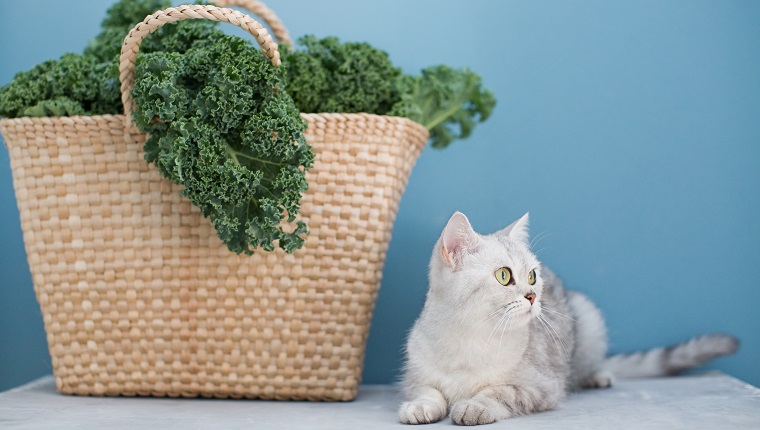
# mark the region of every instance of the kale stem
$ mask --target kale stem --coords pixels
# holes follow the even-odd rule
[[[236,166],[240,166],[240,164],[235,151],[233,151],[229,146],[226,148],[226,152],[232,157],[232,159]]]
[[[462,94],[457,102],[452,104],[449,108],[442,112],[431,120],[425,123],[425,127],[430,130],[445,121],[449,117],[458,111],[465,103],[468,99],[468,92],[462,92]]]
[[[277,197],[267,188],[262,187],[262,189],[266,191],[272,198],[272,199],[277,200]]]
[[[236,160],[238,159],[235,155],[246,158],[250,160],[266,164],[273,165],[278,167],[282,167],[283,163],[277,163],[251,156],[245,154],[234,150],[228,147],[228,153],[233,154],[234,154]]]

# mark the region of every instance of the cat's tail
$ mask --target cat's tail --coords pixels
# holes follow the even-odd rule
[[[715,334],[696,337],[686,342],[667,347],[632,353],[615,355],[606,359],[603,365],[604,369],[610,372],[616,377],[622,379],[674,375],[688,369],[700,366],[713,359],[735,353],[740,345],[737,338],[727,335]]]

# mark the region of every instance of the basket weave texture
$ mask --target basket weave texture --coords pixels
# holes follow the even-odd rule
[[[428,137],[425,128],[409,119],[365,114],[301,114],[308,124],[306,139],[316,152],[315,166],[306,174],[310,190],[303,196],[301,217],[311,228],[304,247],[291,255],[279,250],[242,257],[229,252],[210,224],[174,185],[144,161],[142,146],[147,136],[125,123],[124,115],[2,119],[0,125],[9,153],[27,254],[35,291],[42,310],[58,390],[64,394],[326,400],[351,400],[356,396],[370,323],[395,214],[411,170]]]

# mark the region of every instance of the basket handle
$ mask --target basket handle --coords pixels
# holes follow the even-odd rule
[[[258,0],[215,0],[214,3],[221,7],[229,7],[236,6],[244,9],[259,17],[271,30],[277,42],[283,44],[294,45],[287,29],[277,15],[268,7],[262,2]]]
[[[124,41],[119,62],[119,76],[121,83],[121,95],[125,116],[125,129],[129,129],[131,124],[132,98],[131,93],[134,86],[135,76],[135,64],[140,45],[145,37],[165,24],[188,19],[206,19],[230,23],[244,29],[254,37],[264,53],[277,68],[281,63],[278,47],[266,29],[259,23],[241,12],[226,8],[221,8],[209,5],[183,5],[159,11],[147,17],[130,30]]]

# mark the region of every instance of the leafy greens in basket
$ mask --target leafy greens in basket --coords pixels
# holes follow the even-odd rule
[[[412,77],[392,64],[387,54],[365,43],[342,43],[332,36],[321,40],[309,35],[300,39],[295,49],[282,44],[282,66],[276,69],[252,42],[223,33],[212,21],[192,20],[164,26],[142,44],[136,67],[134,123],[150,136],[145,144],[146,160],[156,165],[164,176],[183,187],[182,191],[212,222],[221,240],[234,252],[251,254],[257,249],[272,251],[276,245],[291,253],[302,246],[309,229],[298,217],[301,196],[308,188],[306,173],[314,161],[314,153],[304,138],[305,123],[298,112],[359,112],[407,117],[429,128],[432,146],[441,149],[457,139],[468,138],[477,122],[486,121],[496,103],[492,93],[482,87],[480,77],[468,69],[457,70],[446,66],[433,66]],[[80,54],[66,53],[58,60],[49,60],[15,76],[14,80],[0,89],[0,117],[119,114],[121,109],[118,74],[118,59],[122,41],[132,26],[157,10],[170,7],[169,0],[120,0],[109,9],[100,33]]]

